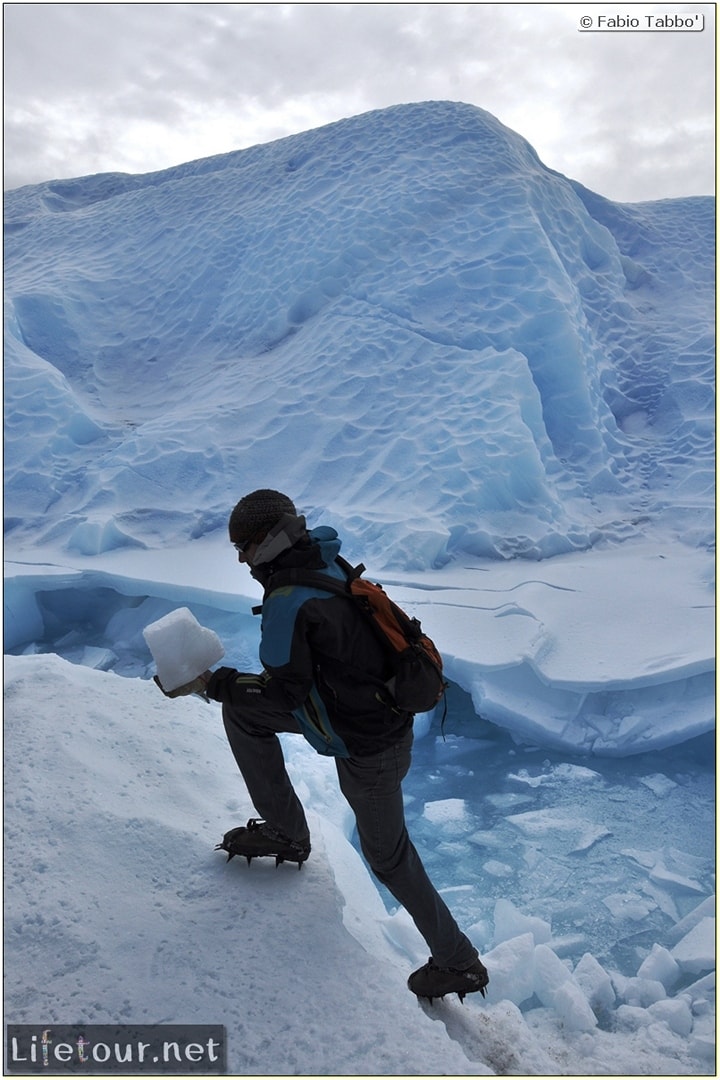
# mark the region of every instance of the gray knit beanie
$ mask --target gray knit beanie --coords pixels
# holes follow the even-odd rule
[[[284,514],[296,515],[295,506],[289,497],[273,489],[260,489],[243,497],[234,508],[229,519],[229,535],[232,543],[241,544],[251,540],[262,539]]]

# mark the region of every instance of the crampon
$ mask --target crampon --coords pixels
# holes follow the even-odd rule
[[[277,866],[284,862],[296,862],[299,870],[310,854],[311,848],[309,841],[302,842],[292,841],[263,821],[256,819],[250,819],[245,826],[237,827],[227,832],[215,849],[227,852],[229,861],[237,855],[245,857],[249,866],[254,857],[273,857]]]
[[[427,999],[431,1004],[435,998],[442,998],[449,993],[457,993],[459,1000],[463,1003],[466,993],[479,992],[484,998],[489,978],[486,968],[479,959],[468,969],[462,970],[438,967],[431,957],[427,963],[411,974],[408,980],[408,987],[419,998]]]

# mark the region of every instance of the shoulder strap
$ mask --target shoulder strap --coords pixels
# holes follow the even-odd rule
[[[366,569],[365,565],[361,563],[354,567],[341,556],[337,555],[335,559],[336,564],[343,570],[349,583],[362,576]]]
[[[350,582],[361,576],[365,569],[364,563],[354,567],[340,556],[336,556],[335,562],[343,571],[345,575],[345,581],[335,578],[316,570],[307,570],[300,568],[292,568],[278,571],[269,578],[265,590],[264,599],[278,589],[294,585],[317,588],[334,594],[350,596]],[[260,614],[262,610],[262,604],[252,608],[253,614]]]

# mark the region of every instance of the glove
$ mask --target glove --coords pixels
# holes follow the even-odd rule
[[[195,694],[201,696],[205,701],[209,701],[207,694],[207,684],[212,674],[209,670],[204,672],[189,683],[180,686],[168,692],[164,689],[157,676],[153,676],[153,680],[165,696],[169,698],[173,698]]]

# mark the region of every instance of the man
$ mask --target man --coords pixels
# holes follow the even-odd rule
[[[321,753],[334,756],[340,788],[354,812],[362,851],[373,873],[409,913],[433,953],[428,962],[411,975],[407,985],[419,997],[432,999],[450,993],[484,992],[489,978],[474,946],[462,932],[429,878],[406,830],[401,783],[410,766],[413,716],[397,708],[387,687],[387,654],[351,598],[298,583],[265,594],[260,651],[262,674],[244,674],[226,666],[205,674],[169,696],[199,692],[221,703],[228,741],[259,817],[227,833],[220,847],[232,855],[274,855],[277,861],[293,860],[301,867],[312,849],[305,813],[286,772],[278,731],[301,733]],[[266,587],[276,572],[310,570],[344,581],[345,572],[335,561],[342,545],[334,529],[322,526],[309,532],[289,496],[265,488],[244,496],[233,509],[229,523],[230,539],[253,577]]]

